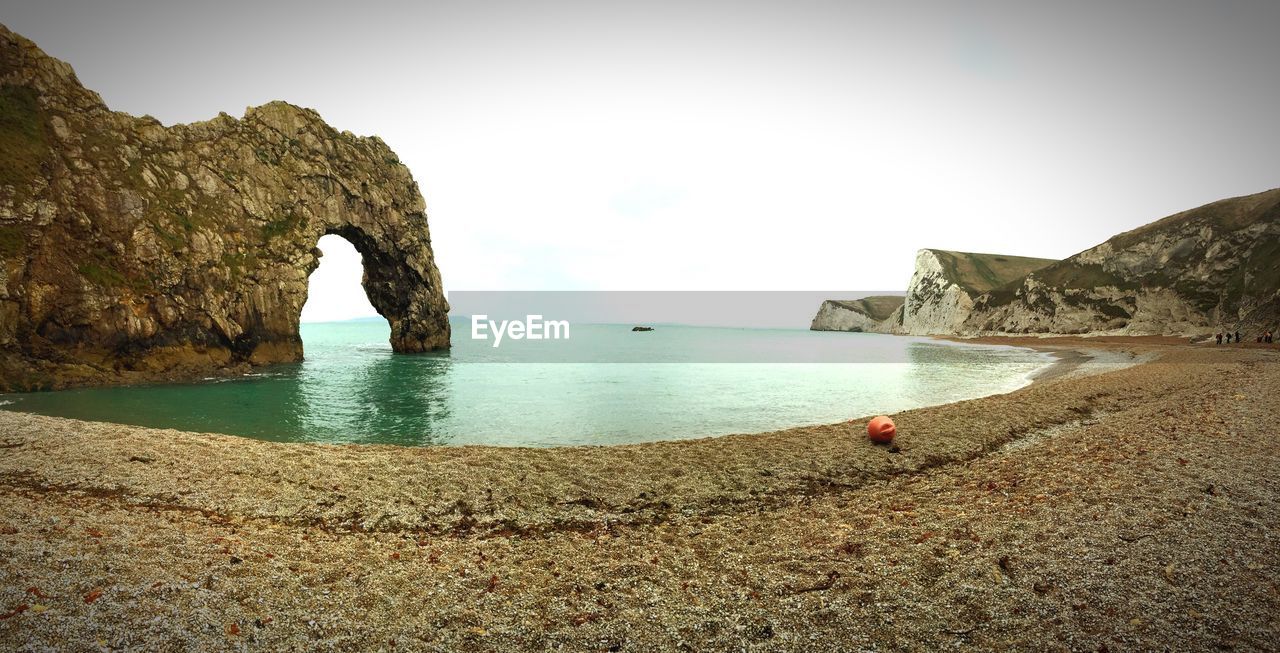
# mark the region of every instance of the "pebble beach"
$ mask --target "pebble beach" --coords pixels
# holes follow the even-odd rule
[[[0,650],[346,650],[807,651],[983,649],[990,650],[1275,650],[1280,632],[1280,350],[1248,344],[1231,348],[1143,338],[1001,339],[1000,344],[1023,344],[1056,352],[1062,362],[1026,388],[1007,394],[894,414],[898,436],[891,447],[872,445],[864,436],[867,419],[766,433],[626,446],[545,449],[291,444],[0,412]]]

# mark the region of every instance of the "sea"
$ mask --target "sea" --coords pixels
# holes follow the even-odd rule
[[[394,354],[388,344],[389,326],[382,319],[302,324],[305,361],[257,369],[245,376],[179,384],[161,384],[0,395],[0,409],[87,420],[225,434],[282,442],[355,443],[430,446],[484,445],[541,447],[622,444],[764,432],[797,426],[831,423],[1012,391],[1029,383],[1033,375],[1053,361],[1049,355],[1024,348],[949,342],[926,338],[792,329],[750,329],[662,324],[647,332],[635,332],[629,324],[576,324],[552,356],[538,343],[474,339],[467,317],[454,320],[451,350],[421,354]]]

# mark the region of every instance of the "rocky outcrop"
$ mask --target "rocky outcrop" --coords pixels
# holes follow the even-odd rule
[[[888,296],[872,296],[854,300],[825,300],[811,323],[810,330],[821,331],[872,332],[880,331],[882,323],[899,310],[905,298],[899,294]]]
[[[904,303],[883,322],[835,300],[825,302],[814,320],[813,329],[875,331],[919,335],[1079,334],[1200,336],[1215,331],[1239,331],[1250,341],[1267,331],[1280,332],[1280,188],[1253,195],[1223,200],[1168,217],[1119,236],[1062,261],[1033,258],[924,249],[919,251]]]
[[[922,249],[917,253],[914,272],[909,284],[902,308],[890,318],[885,328],[893,332],[916,335],[949,335],[963,332],[966,323],[970,320],[977,298],[990,291],[1021,278],[1030,272],[1055,262],[1048,259],[927,249]]]
[[[278,102],[250,109],[239,120],[224,114],[206,122],[166,127],[154,119],[110,111],[98,95],[82,87],[67,64],[47,56],[31,42],[0,27],[0,389],[24,389],[185,376],[258,364],[300,360],[303,353],[298,327],[309,275],[318,264],[317,239],[336,233],[353,243],[365,261],[364,285],[373,306],[391,323],[391,346],[398,352],[421,352],[449,345],[448,308],[432,253],[424,202],[409,171],[382,140],[335,131],[313,111]]]
[[[966,333],[1097,333],[1143,335],[1196,335],[1220,329],[1239,330],[1250,338],[1275,327],[1280,311],[1280,188],[1258,194],[1219,201],[1166,218],[1118,236],[1067,259],[1035,271],[1015,283],[978,298],[970,316],[957,330]]]

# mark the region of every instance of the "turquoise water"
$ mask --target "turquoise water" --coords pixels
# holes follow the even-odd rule
[[[632,333],[629,325],[574,325],[571,340],[545,344],[573,351],[568,360],[629,360],[652,361],[616,363],[545,363],[547,350],[470,340],[469,322],[455,321],[451,352],[397,356],[389,350],[387,324],[380,320],[302,325],[306,361],[267,368],[248,377],[183,384],[87,389],[0,396],[4,409],[91,420],[233,434],[278,441],[385,443],[412,445],[602,445],[765,431],[799,425],[824,423],[1010,391],[1027,383],[1028,376],[1048,363],[1046,355],[1019,348],[951,344],[920,338],[797,330],[731,329],[664,325],[649,333]],[[704,362],[739,359],[741,351],[754,352],[748,359],[793,360],[798,362]]]

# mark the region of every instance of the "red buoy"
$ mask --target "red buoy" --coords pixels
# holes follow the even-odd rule
[[[880,444],[886,444],[891,442],[896,435],[896,427],[893,421],[889,417],[881,415],[874,418],[868,423],[867,427],[868,437],[872,442]]]

